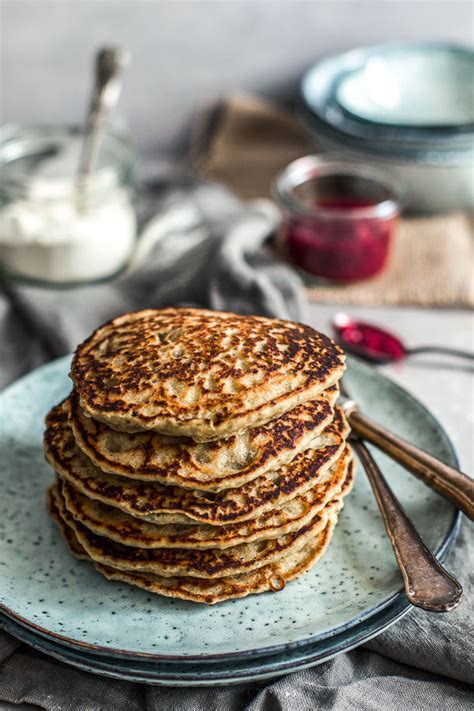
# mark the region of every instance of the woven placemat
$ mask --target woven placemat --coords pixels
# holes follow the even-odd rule
[[[308,284],[308,293],[311,300],[330,303],[444,306],[474,307],[474,232],[472,219],[462,212],[429,217],[402,219],[394,243],[389,265],[383,274],[373,279],[355,285],[335,286]],[[204,177],[222,182],[243,198],[269,197],[275,175],[290,161],[306,153],[315,152],[314,139],[309,137],[300,123],[291,113],[265,100],[244,94],[236,94],[201,113],[195,123],[192,145],[193,163]]]

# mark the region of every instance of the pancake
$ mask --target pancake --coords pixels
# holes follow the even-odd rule
[[[122,545],[93,533],[73,518],[66,509],[59,485],[54,484],[61,516],[73,530],[80,544],[94,561],[117,569],[135,572],[147,572],[165,577],[178,576],[209,578],[218,578],[245,573],[263,566],[299,550],[308,540],[312,539],[326,527],[330,511],[339,511],[342,506],[342,500],[332,501],[299,530],[275,539],[242,544],[225,549],[207,549],[203,550],[162,548],[146,549]]]
[[[66,508],[73,518],[95,534],[125,545],[146,548],[190,548],[195,549],[218,548],[222,549],[241,544],[275,538],[302,528],[333,498],[346,495],[351,488],[354,476],[354,466],[351,449],[347,447],[338,461],[331,467],[330,474],[325,486],[316,487],[281,506],[266,512],[258,518],[249,521],[223,526],[170,524],[166,525],[156,525],[133,517],[115,508],[103,504],[85,496],[67,482],[63,482],[61,490]]]
[[[266,472],[288,463],[301,451],[317,443],[316,439],[331,422],[334,415],[333,408],[339,389],[335,386],[322,393],[318,400],[305,403],[264,425],[243,431],[226,439],[197,444],[193,439],[160,434],[151,431],[131,434],[116,431],[84,414],[80,407],[78,394],[74,390],[69,399],[69,420],[77,444],[102,471],[130,478],[207,491],[218,491],[233,487],[238,487]]]
[[[191,577],[168,577],[122,571],[103,565],[94,563],[97,570],[109,579],[130,584],[144,589],[151,593],[202,603],[213,604],[231,599],[244,597],[248,595],[270,591],[278,591],[284,588],[287,582],[305,573],[322,557],[330,542],[338,518],[335,510],[330,516],[325,529],[313,539],[307,542],[300,550],[285,558],[245,574],[226,577],[219,579],[210,579]],[[70,550],[76,557],[93,562],[77,540],[73,531],[60,516],[58,507],[50,489],[48,496],[48,507],[51,515],[58,526]]]
[[[316,486],[324,486],[330,477],[329,470],[342,453],[349,428],[341,410],[337,407],[333,421],[321,437],[325,440],[320,448],[307,449],[296,456],[290,464],[269,472],[236,489],[230,489],[220,493],[193,491],[154,483],[131,480],[102,472],[77,446],[68,421],[67,407],[63,404],[51,410],[46,421],[47,427],[44,440],[45,456],[59,476],[67,481],[88,497],[117,508],[131,515],[157,524],[174,523],[188,523],[192,520],[213,525],[222,525],[254,518],[269,510],[290,500]]]
[[[117,430],[131,432],[150,429],[164,434],[188,436],[198,441],[225,438],[243,429],[264,424],[303,403],[317,398],[320,393],[338,381],[344,371],[344,352],[330,338],[305,325],[271,319],[192,309],[170,309],[148,310],[124,315],[102,326],[77,348],[72,363],[71,376],[79,395],[81,407],[87,414]]]

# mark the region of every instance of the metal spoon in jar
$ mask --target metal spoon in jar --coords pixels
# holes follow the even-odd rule
[[[100,144],[110,113],[117,103],[120,95],[123,71],[129,62],[129,53],[121,48],[103,48],[96,54],[95,69],[95,79],[84,130],[84,138],[78,168],[79,184],[83,187],[88,176],[91,172],[96,161]]]
[[[338,341],[346,350],[368,361],[378,363],[388,363],[402,360],[408,356],[424,353],[437,353],[466,359],[474,362],[474,353],[449,347],[434,345],[409,348],[395,335],[384,329],[361,321],[354,320],[345,313],[337,313],[332,322],[332,326]]]

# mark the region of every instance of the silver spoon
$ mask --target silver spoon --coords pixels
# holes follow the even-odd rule
[[[378,363],[388,363],[402,360],[409,356],[425,353],[431,353],[442,354],[465,359],[469,361],[474,361],[474,353],[442,345],[425,345],[414,347],[407,347],[398,336],[376,325],[353,319],[345,313],[337,313],[333,319],[332,326],[338,341],[346,350],[368,361]]]
[[[360,439],[351,436],[351,443],[357,453],[367,475],[382,516],[396,559],[404,580],[405,593],[412,604],[425,610],[435,612],[447,612],[455,608],[461,601],[463,590],[459,582],[444,569],[424,543],[393,493],[381,471],[369,451]]]
[[[461,601],[463,590],[459,582],[446,571],[427,548],[392,491],[376,462],[362,440],[353,432],[350,439],[366,473],[375,497],[400,570],[403,576],[406,595],[410,602],[416,606],[432,612],[446,612],[455,608]],[[344,382],[340,380],[341,395],[349,401],[349,396]]]
[[[95,78],[84,130],[84,138],[78,168],[78,174],[81,186],[83,186],[96,161],[101,140],[111,112],[118,102],[121,89],[123,72],[129,61],[129,53],[121,48],[103,48],[96,54],[95,71]]]
[[[370,442],[419,478],[426,484],[446,498],[450,500],[470,519],[474,521],[474,481],[471,477],[439,460],[430,454],[385,428],[367,416],[347,394],[341,384],[341,394],[338,400],[338,404],[343,410],[354,433],[361,438]]]

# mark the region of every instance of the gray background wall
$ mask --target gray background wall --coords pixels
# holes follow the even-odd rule
[[[468,44],[473,42],[473,4],[451,0],[424,2],[396,0],[352,1],[275,2],[264,0],[243,1],[209,0],[183,1],[133,0],[3,0],[1,37],[2,53],[1,90],[3,121],[35,122],[44,121],[76,121],[82,118],[90,79],[90,64],[92,51],[103,43],[120,43],[130,48],[133,58],[124,89],[122,107],[140,150],[168,152],[183,131],[195,109],[211,99],[235,88],[243,88],[270,96],[285,96],[294,91],[298,77],[306,66],[324,54],[359,45],[395,40],[445,39]]]

